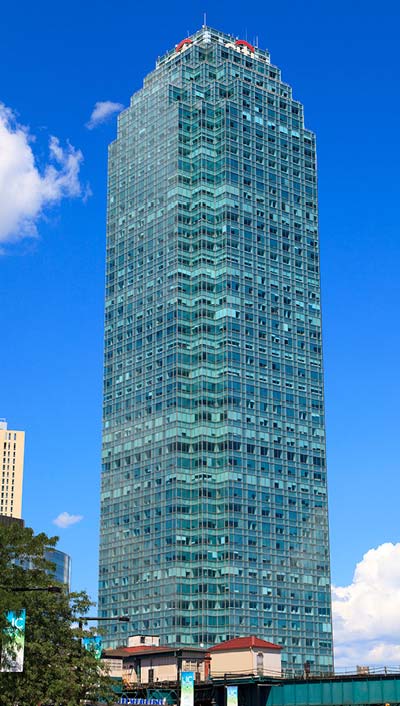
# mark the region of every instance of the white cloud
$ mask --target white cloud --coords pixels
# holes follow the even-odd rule
[[[53,520],[53,524],[57,525],[57,526],[62,528],[66,528],[81,521],[84,517],[81,515],[74,515],[67,512],[62,512]]]
[[[89,120],[86,124],[86,127],[91,130],[101,124],[107,121],[109,117],[116,113],[121,111],[124,107],[123,104],[115,102],[109,101],[98,101],[95,105]]]
[[[385,543],[367,552],[356,566],[352,583],[345,587],[332,586],[332,598],[335,650],[335,663],[337,667],[350,667],[358,664],[381,665],[400,664],[400,544]]]
[[[38,235],[36,224],[46,207],[59,202],[65,197],[77,197],[82,195],[82,189],[79,179],[79,173],[83,158],[82,152],[68,143],[64,149],[57,138],[52,136],[49,142],[49,162],[40,172],[37,166],[32,148],[34,140],[28,129],[18,123],[13,112],[0,102],[0,244],[19,240],[25,237]]]

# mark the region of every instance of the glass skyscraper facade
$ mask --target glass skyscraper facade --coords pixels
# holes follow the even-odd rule
[[[49,572],[57,581],[66,585],[69,590],[71,579],[71,557],[62,551],[52,548],[45,549],[45,559],[54,565],[54,570]]]
[[[118,137],[109,148],[103,452],[99,607],[102,617],[130,616],[130,625],[110,622],[107,646],[121,645],[128,634],[159,634],[162,643],[207,646],[235,636],[255,635],[283,646],[283,667],[301,669],[306,660],[315,672],[332,669],[332,643],[319,268],[315,135],[304,127],[303,109],[265,51],[206,26],[162,57],[118,120]]]

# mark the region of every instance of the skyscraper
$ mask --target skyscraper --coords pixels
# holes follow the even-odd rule
[[[131,625],[111,624],[107,645],[121,645],[126,633],[160,635],[162,643],[208,645],[237,636],[254,635],[283,645],[282,665],[301,669],[306,660],[315,670],[332,668],[332,645],[319,270],[315,135],[304,127],[303,109],[265,51],[206,26],[163,56],[118,120],[118,136],[109,149],[103,456],[100,563],[100,614],[106,617],[129,615]]]
[[[0,515],[15,518],[21,518],[22,506],[22,494],[24,461],[24,451],[25,433],[22,431],[9,430],[5,419],[0,419],[1,482],[0,505]]]

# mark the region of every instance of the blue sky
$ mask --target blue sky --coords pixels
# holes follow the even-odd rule
[[[332,564],[334,584],[345,589],[346,611],[360,586],[367,597],[371,571],[383,577],[397,547],[366,556],[359,578],[352,579],[355,568],[368,550],[399,541],[398,514],[399,479],[397,402],[400,390],[398,367],[399,233],[399,59],[397,43],[400,9],[396,2],[307,2],[283,0],[278,3],[201,2],[136,4],[131,2],[53,4],[21,1],[2,8],[0,100],[15,116],[2,112],[10,133],[17,131],[17,123],[26,126],[24,150],[35,158],[36,202],[28,204],[30,235],[11,242],[4,219],[12,218],[16,195],[0,197],[0,364],[0,415],[7,418],[11,427],[26,430],[26,455],[23,509],[26,521],[36,529],[60,534],[60,548],[73,555],[73,586],[97,593],[98,506],[100,457],[106,169],[107,145],[115,135],[115,118],[90,130],[85,127],[98,100],[126,104],[160,55],[201,26],[205,10],[209,25],[252,41],[256,36],[305,106],[306,125],[317,132],[319,169],[320,215]],[[365,655],[389,660],[396,653],[385,650],[390,636],[363,635],[359,639],[381,639],[382,649]],[[51,521],[64,511],[84,518],[68,528],[57,528]],[[349,662],[361,654],[353,652],[342,657]],[[0,173],[7,156],[0,151]],[[400,589],[400,575],[390,579]],[[50,136],[57,138],[49,155]],[[19,223],[13,236],[23,232]],[[350,623],[342,609],[341,620]]]

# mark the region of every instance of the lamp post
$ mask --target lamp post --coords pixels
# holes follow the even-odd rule
[[[80,631],[82,631],[84,622],[91,621],[109,621],[126,622],[130,622],[130,618],[127,616],[108,617],[90,616],[79,616],[78,619],[78,626]],[[81,638],[80,646],[81,654],[82,656],[83,652],[82,647],[83,643]]]
[[[79,630],[82,631],[83,629],[83,624],[89,621],[108,621],[129,622],[129,616],[119,616],[114,618],[110,617],[88,616],[77,616]],[[80,638],[80,645],[79,647],[80,659],[83,659],[84,651],[82,638]],[[83,678],[82,677],[82,667],[79,662],[77,669],[79,675],[79,679]],[[84,698],[86,694],[82,694],[82,698]]]
[[[129,622],[130,618],[127,616],[108,617],[90,616],[85,617],[81,616],[78,618],[78,625],[80,630],[84,629],[83,628],[83,623],[89,621],[110,621],[125,622]]]
[[[63,589],[59,586],[52,585],[45,587],[19,587],[0,586],[0,589],[5,590],[11,592],[26,592],[39,591],[51,593],[61,593]]]
[[[6,626],[3,631],[10,637],[11,643],[11,649],[7,655],[8,649],[3,647],[3,654],[6,665],[4,671],[22,672],[24,668],[24,643],[25,629],[26,609],[24,608],[17,611],[11,610],[6,611]],[[38,592],[55,593],[60,594],[63,589],[59,586],[52,585],[46,586],[10,586],[0,585],[0,590],[4,591],[11,594],[15,593]]]

